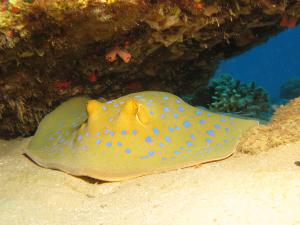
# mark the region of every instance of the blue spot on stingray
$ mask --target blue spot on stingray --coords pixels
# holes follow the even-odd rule
[[[228,132],[231,130],[229,128],[225,128],[225,131]]]
[[[110,117],[109,122],[113,122],[113,118],[111,118]]]
[[[104,106],[101,108],[105,111],[108,109],[106,108],[108,107]]]
[[[111,136],[114,136],[115,134],[115,132],[113,131],[111,131]]]
[[[121,133],[122,135],[126,135],[127,133],[127,131],[126,130],[122,130]]]
[[[163,113],[161,116],[161,119],[165,119],[166,117],[165,113],[164,115]]]
[[[207,138],[206,141],[208,143],[212,143],[213,141],[211,139]]]
[[[127,148],[125,151],[126,154],[130,154],[131,153],[131,149]]]
[[[100,136],[101,132],[97,132],[96,135],[99,136]]]
[[[81,134],[78,138],[79,141],[83,139],[82,135]]]
[[[189,147],[193,146],[193,143],[191,141],[187,141],[186,143]]]
[[[170,132],[174,132],[175,129],[173,127],[169,127],[168,129]]]
[[[107,147],[111,147],[112,146],[112,142],[107,142],[106,145]]]
[[[179,154],[182,152],[178,151],[174,151],[174,154],[178,155]]]
[[[183,123],[186,128],[189,128],[191,125],[189,121],[184,121],[184,123]]]
[[[164,161],[168,159],[166,157],[162,157],[162,161],[163,159]]]
[[[149,143],[153,141],[151,136],[149,136],[145,138],[145,141]]]
[[[154,114],[154,112],[152,111],[150,111],[150,115],[153,116]]]
[[[193,139],[195,139],[195,135],[193,134],[192,134],[189,136]]]
[[[137,135],[137,130],[133,130],[132,133],[133,135]]]
[[[164,144],[163,143],[159,143],[160,148],[161,147],[164,147]]]
[[[196,115],[201,115],[203,113],[200,111],[196,111]]]
[[[227,119],[223,118],[222,117],[221,122],[226,122],[226,120]]]
[[[155,154],[155,152],[151,151],[147,154],[150,156],[154,156]]]
[[[224,141],[224,143],[228,143],[229,142],[226,138]]]
[[[182,103],[182,100],[181,99],[177,99],[176,102],[178,103]]]
[[[212,136],[216,135],[215,134],[214,130],[208,130],[207,133],[208,135]]]
[[[176,120],[179,116],[177,113],[174,113],[173,115]]]
[[[207,122],[203,119],[198,122],[201,124],[205,124]]]
[[[165,139],[167,142],[170,142],[171,140],[172,139],[168,136],[166,136]]]
[[[165,107],[164,110],[164,112],[170,112],[170,109],[167,107]]]
[[[110,132],[110,130],[106,129],[105,132],[105,134],[109,134]]]
[[[159,130],[157,128],[153,128],[153,131],[155,135],[158,135],[159,134]]]
[[[207,116],[210,117],[213,115],[209,113],[208,112]]]
[[[88,131],[86,134],[87,137],[90,137],[90,133]]]
[[[115,108],[119,107],[119,104],[115,104],[114,107],[117,107]]]
[[[120,148],[122,146],[122,142],[118,141],[120,142],[117,142],[117,144]]]
[[[186,151],[190,153],[193,151],[190,149],[188,150]]]
[[[184,150],[184,147],[180,147],[180,150]]]
[[[61,132],[62,131],[57,131],[56,134],[60,134]]]
[[[101,140],[99,138],[96,142],[96,144],[100,144],[101,142]]]
[[[114,101],[107,101],[106,104],[110,104]]]
[[[177,109],[181,112],[184,112],[184,107],[181,106]]]
[[[53,141],[55,139],[52,137],[51,136],[50,141]]]
[[[180,127],[178,126],[175,127],[176,130],[180,130]]]
[[[164,100],[168,100],[170,98],[168,96],[164,96],[163,98]]]
[[[217,123],[214,127],[217,129],[220,129],[222,127],[218,124]]]

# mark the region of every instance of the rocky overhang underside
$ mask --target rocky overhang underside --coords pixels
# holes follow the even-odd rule
[[[2,0],[0,6],[0,137],[7,138],[32,135],[42,117],[63,101],[73,96],[86,95],[96,98],[112,99],[130,93],[145,90],[168,91],[180,96],[191,96],[206,85],[216,69],[220,61],[242,53],[289,27],[294,28],[300,15],[300,1],[296,0],[176,0],[172,1],[156,0],[18,0],[12,1]]]

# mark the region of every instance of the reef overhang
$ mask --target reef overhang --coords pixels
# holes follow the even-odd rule
[[[26,136],[33,133],[42,117],[61,102],[73,96],[85,95],[110,99],[133,92],[148,90],[168,91],[181,96],[194,94],[196,90],[206,85],[221,60],[237,55],[266,40],[273,35],[287,28],[292,28],[297,25],[300,14],[300,2],[296,0],[285,1],[271,0],[173,0],[71,0],[67,1],[55,0],[1,0],[0,5],[1,9],[0,16],[0,136],[8,138],[20,135]]]

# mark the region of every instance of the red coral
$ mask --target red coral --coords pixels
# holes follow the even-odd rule
[[[281,22],[280,20],[280,25],[281,27],[294,28],[296,25],[298,21],[298,18],[294,16],[290,16],[290,18],[288,15],[284,14],[282,17]]]
[[[71,84],[71,81],[56,81],[53,83],[53,87],[58,90],[63,91],[69,88]]]
[[[90,75],[89,76],[88,78],[90,80],[88,81],[95,82],[97,81],[97,76],[95,72]]]
[[[135,91],[133,92],[140,91],[143,87],[141,83],[142,82],[136,81],[134,81],[132,82],[127,85],[127,89],[130,91]]]
[[[200,11],[203,11],[205,7],[204,3],[195,3],[194,6],[194,8]]]

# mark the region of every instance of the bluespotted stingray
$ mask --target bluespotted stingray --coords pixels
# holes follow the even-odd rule
[[[233,153],[238,139],[245,130],[258,124],[258,121],[231,117],[191,106],[178,97],[166,92],[147,91],[143,92],[130,94],[111,101],[103,102],[82,97],[72,98],[62,104],[42,120],[26,151],[27,156],[43,167],[61,170],[73,175],[82,176],[87,176],[107,181],[118,181],[149,174],[187,167],[211,161],[224,159]]]

